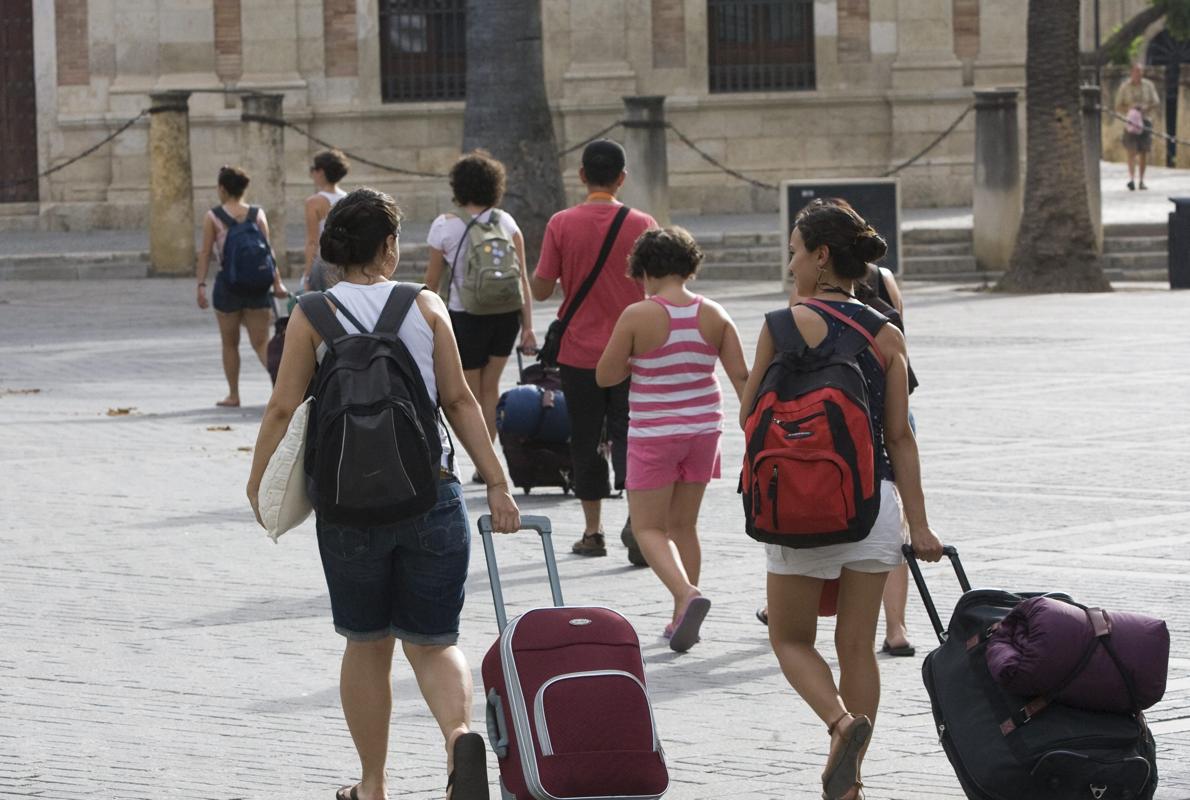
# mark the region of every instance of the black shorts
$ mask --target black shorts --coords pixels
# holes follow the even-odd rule
[[[216,311],[224,313],[234,313],[245,310],[267,309],[272,307],[271,294],[273,289],[269,288],[262,291],[245,295],[233,291],[224,278],[222,270],[216,277],[212,294],[212,304]]]
[[[520,327],[521,310],[489,315],[477,315],[462,311],[449,311],[464,371],[479,369],[486,366],[491,357],[508,358],[512,353]]]

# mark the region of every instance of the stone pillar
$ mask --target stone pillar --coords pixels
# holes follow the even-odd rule
[[[953,0],[899,0],[897,26],[897,55],[892,68],[893,89],[911,92],[924,93],[934,89],[962,86],[964,69],[954,53]]]
[[[1025,80],[1027,0],[997,0],[994,10],[990,8],[981,11],[979,22],[979,52],[974,65],[974,83],[976,87],[986,87],[1024,85]]]
[[[1023,204],[1017,107],[1018,92],[1014,89],[976,91],[975,174],[973,205],[974,220],[973,229],[974,254],[981,271],[1002,271],[1008,268],[1015,245]]]
[[[152,275],[190,275],[195,271],[196,255],[194,231],[195,223],[190,152],[188,92],[164,92],[150,94],[151,106],[160,110],[151,115],[149,133],[150,169],[150,258]]]
[[[1103,238],[1100,166],[1102,150],[1102,134],[1100,122],[1100,104],[1101,88],[1095,85],[1084,85],[1081,89],[1082,97],[1084,152],[1085,168],[1087,176],[1087,191],[1092,223],[1095,230],[1097,250],[1102,254]]]
[[[1178,139],[1184,141],[1190,141],[1190,70],[1180,73],[1179,92],[1177,109],[1176,134]],[[1190,168],[1190,145],[1178,143],[1175,166],[1180,169]]]
[[[288,275],[288,266],[285,231],[286,216],[284,158],[284,127],[263,121],[263,118],[279,119],[283,117],[283,94],[246,94],[241,96],[242,108],[241,162],[251,181],[248,191],[249,202],[264,209],[267,216],[271,243],[282,275]]]
[[[664,108],[665,96],[623,97],[626,113],[624,143],[626,152],[628,176],[619,196],[625,204],[649,213],[662,225],[669,225],[668,177],[666,131]]]

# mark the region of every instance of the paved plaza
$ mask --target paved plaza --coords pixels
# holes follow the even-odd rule
[[[255,524],[242,491],[269,382],[244,345],[244,409],[215,409],[225,392],[215,320],[193,306],[193,280],[0,282],[0,746],[0,798],[329,800],[336,787],[357,779],[358,762],[340,712],[337,683],[342,642],[333,629],[311,521],[273,545]],[[944,541],[958,545],[974,583],[1020,589],[1064,589],[1086,603],[1167,618],[1174,644],[1168,693],[1150,714],[1160,751],[1161,800],[1190,799],[1190,477],[1190,296],[1143,284],[1091,296],[1006,297],[943,286],[911,285],[907,293],[910,350],[923,386],[914,397],[930,520]],[[815,798],[828,743],[826,731],[783,679],[753,611],[763,600],[763,548],[744,536],[734,474],[743,449],[734,428],[725,435],[725,477],[711,486],[703,512],[704,591],[714,602],[699,645],[686,655],[672,654],[659,637],[671,603],[651,571],[630,569],[618,542],[607,559],[579,559],[568,552],[581,522],[579,503],[547,489],[522,499],[522,511],[552,517],[567,602],[616,607],[640,632],[660,731],[669,759],[672,800]],[[962,798],[959,786],[939,745],[920,677],[920,657],[881,660],[884,701],[864,775],[870,798]],[[390,767],[392,797],[441,798],[446,778],[439,736],[405,663],[398,659]],[[525,533],[499,540],[507,596],[516,610],[548,599],[535,536]],[[726,304],[751,352],[764,312],[783,302],[776,284],[731,283],[699,287]],[[475,668],[497,632],[477,539],[460,642]],[[920,601],[910,596],[910,628],[922,655],[934,641]],[[941,565],[927,570],[946,614],[958,595],[952,576]],[[607,503],[606,525],[618,531],[627,508],[622,500]],[[466,488],[473,518],[483,510],[481,489]],[[538,308],[538,331],[544,331],[553,306]],[[830,643],[832,622],[826,620],[818,639]],[[483,725],[478,688],[475,723]]]

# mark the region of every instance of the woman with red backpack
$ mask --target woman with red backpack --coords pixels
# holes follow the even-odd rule
[[[820,205],[799,214],[790,238],[790,270],[804,303],[768,315],[758,341],[755,362],[741,400],[741,420],[749,439],[749,458],[743,474],[751,535],[767,543],[769,637],[785,677],[828,727],[831,748],[822,776],[823,796],[832,800],[856,800],[863,797],[860,769],[879,703],[879,674],[873,644],[887,574],[902,563],[903,525],[907,518],[911,543],[921,559],[937,561],[943,546],[930,529],[926,515],[917,448],[908,417],[908,358],[903,334],[856,298],[857,284],[886,251],[886,242],[851,209]],[[806,449],[778,465],[779,448],[817,447],[815,436],[834,444],[867,472],[867,488],[857,473],[844,478],[847,500],[838,507],[847,521],[842,530],[802,537],[778,535],[783,531],[809,532],[814,520],[806,521],[837,498],[808,496],[829,475],[847,476],[843,466],[836,472],[803,473]],[[774,380],[791,373],[793,387],[813,387],[813,371],[827,362],[853,378],[853,391],[846,398],[825,387],[819,393],[836,398],[819,404],[826,410],[786,413],[785,392],[775,402]],[[842,680],[838,684],[815,645],[819,604],[825,581],[839,579],[835,642]],[[839,406],[850,397],[856,400],[847,410]],[[846,465],[832,453],[827,461]],[[858,408],[868,417],[854,419]]]

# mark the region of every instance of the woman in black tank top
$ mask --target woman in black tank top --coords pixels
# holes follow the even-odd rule
[[[880,543],[881,558],[873,562],[867,540],[815,550],[785,550],[799,555],[784,560],[769,553],[768,596],[770,639],[780,666],[794,688],[826,725],[831,739],[830,754],[822,775],[823,795],[831,800],[858,800],[863,797],[860,767],[879,704],[879,675],[873,645],[884,586],[893,564],[900,563],[900,522],[893,517],[892,536]],[[885,254],[885,241],[851,209],[825,205],[806,209],[798,216],[790,241],[791,268],[800,297],[813,298],[850,317],[851,306],[863,307],[856,298],[856,283],[864,277],[868,265]],[[873,421],[881,423],[890,466],[895,475],[913,547],[922,560],[938,561],[942,554],[942,544],[929,527],[922,490],[917,448],[908,420],[908,359],[903,335],[896,327],[884,324],[874,339],[887,368],[882,376],[865,370],[870,389],[881,389],[882,401],[872,396]],[[838,614],[835,641],[840,670],[849,676],[843,693],[815,646],[818,608],[826,578],[839,577]],[[762,328],[753,369],[741,401],[741,424],[750,411],[766,369],[777,353],[767,327]],[[809,307],[800,305],[791,309],[795,323],[808,345],[815,346],[832,334],[825,319]],[[846,548],[856,548],[854,562]]]

